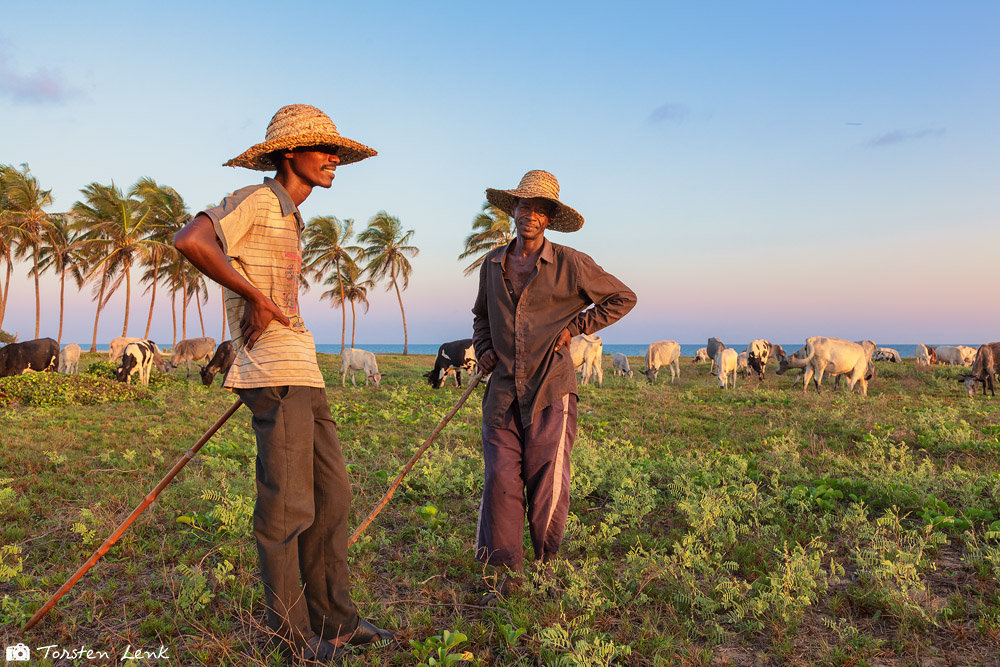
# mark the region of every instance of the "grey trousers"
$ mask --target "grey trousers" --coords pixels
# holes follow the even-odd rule
[[[317,633],[329,640],[356,629],[360,618],[351,599],[347,555],[348,517],[351,499],[351,489],[334,423],[324,389],[299,386],[283,386],[236,390],[253,415],[252,426],[257,438],[256,478],[257,494],[253,523],[265,593],[268,626],[281,636],[300,644]]]
[[[570,477],[570,455],[577,431],[577,396],[568,393],[564,398],[534,414],[531,425],[522,428],[520,410],[515,400],[509,408],[500,427],[484,425],[482,434],[485,478],[477,532],[476,556],[481,562],[518,569],[523,566],[523,528],[526,514],[535,558],[543,561],[554,556],[561,546],[569,505]]]

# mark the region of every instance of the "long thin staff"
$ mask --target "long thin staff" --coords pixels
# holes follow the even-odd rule
[[[175,464],[171,470],[119,526],[114,532],[76,572],[34,615],[24,627],[24,631],[31,629],[58,601],[66,593],[79,581],[86,572],[94,566],[101,557],[105,555],[141,513],[156,499],[159,494],[212,436],[238,409],[243,403],[238,398],[232,405]]]
[[[412,468],[416,462],[437,436],[463,405],[478,384],[482,376],[482,372],[477,370],[464,393],[450,411],[442,420],[411,458],[376,506],[368,516],[358,527],[349,539],[348,546],[353,544],[387,504],[404,477]]]

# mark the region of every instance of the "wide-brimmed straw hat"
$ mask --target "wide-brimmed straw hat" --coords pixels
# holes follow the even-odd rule
[[[548,229],[563,232],[573,232],[578,230],[584,225],[584,219],[582,215],[559,200],[559,184],[555,176],[547,171],[539,170],[534,170],[526,173],[522,178],[518,187],[512,190],[486,189],[487,201],[513,216],[513,209],[519,199],[536,198],[543,198],[553,202],[556,207],[556,213],[551,217]]]
[[[264,142],[257,144],[238,156],[226,162],[224,166],[237,166],[262,171],[272,171],[276,169],[270,157],[273,152],[301,147],[318,146],[337,146],[341,165],[349,164],[377,155],[377,151],[356,141],[341,136],[332,120],[322,111],[312,106],[301,104],[294,104],[283,107],[277,111],[268,124]]]

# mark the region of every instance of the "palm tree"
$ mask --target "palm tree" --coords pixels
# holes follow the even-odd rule
[[[133,187],[131,193],[139,198],[141,209],[148,214],[147,221],[150,229],[149,238],[159,243],[149,248],[145,263],[146,269],[139,281],[150,284],[143,293],[151,292],[151,302],[144,337],[148,339],[155,305],[157,287],[164,264],[176,257],[177,253],[172,244],[172,237],[191,219],[182,197],[173,188],[158,185],[153,179],[144,176]]]
[[[35,339],[39,337],[40,321],[40,297],[38,259],[38,254],[46,228],[50,226],[49,215],[42,209],[52,204],[51,190],[41,190],[36,178],[31,175],[27,164],[22,164],[21,171],[7,166],[0,171],[4,203],[4,216],[8,218],[7,232],[13,231],[17,243],[15,255],[18,260],[30,254],[32,261],[32,268],[28,274],[34,276],[36,309],[35,330]]]
[[[360,253],[367,261],[366,271],[371,278],[378,281],[388,277],[390,284],[395,290],[401,311],[404,334],[403,356],[408,354],[408,339],[405,315],[398,282],[401,277],[404,291],[408,286],[412,267],[406,255],[415,256],[420,252],[417,247],[408,245],[414,232],[410,230],[403,232],[399,219],[383,211],[382,210],[369,220],[368,227],[358,235],[359,242],[366,244]]]
[[[340,306],[343,310],[345,300],[351,302],[352,312],[352,341],[351,348],[355,347],[356,319],[355,302],[363,303],[364,312],[367,313],[370,305],[367,299],[367,291],[375,287],[375,282],[369,279],[360,280],[361,269],[353,262],[345,265],[342,270],[328,276],[323,284],[338,285],[339,289],[331,289],[323,293],[320,298],[329,298],[334,306]]]
[[[6,261],[7,266],[4,286],[0,293],[0,331],[3,323],[13,268],[13,256],[16,237],[7,201],[6,190],[3,185],[5,174],[12,168],[6,165],[0,164],[0,261]]]
[[[509,244],[516,234],[516,229],[513,220],[506,212],[486,201],[482,207],[482,211],[474,218],[472,226],[475,231],[465,239],[465,251],[458,256],[459,261],[470,257],[476,257],[475,261],[466,268],[463,275],[468,276],[479,268],[489,251],[496,247]]]
[[[51,225],[44,235],[44,242],[41,246],[38,255],[38,270],[43,273],[50,268],[59,273],[60,283],[59,333],[56,342],[60,345],[64,319],[64,302],[65,280],[68,273],[78,289],[82,288],[85,281],[84,269],[86,262],[78,234],[68,220],[63,215],[52,215],[50,219]]]
[[[342,221],[333,216],[319,216],[310,219],[303,236],[304,249],[303,256],[305,269],[315,274],[318,279],[322,279],[325,274],[333,269],[339,286],[339,298],[334,301],[335,305],[340,305],[342,312],[342,330],[341,355],[345,348],[346,326],[345,293],[341,275],[349,267],[356,265],[351,253],[356,252],[357,248],[344,246],[353,233],[353,219],[347,219]]]
[[[73,212],[85,229],[83,241],[96,261],[91,270],[92,277],[100,268],[102,275],[102,287],[105,293],[105,303],[124,281],[126,286],[126,300],[122,336],[127,336],[131,294],[131,269],[136,260],[144,259],[152,247],[163,244],[147,237],[148,230],[146,222],[150,212],[141,210],[140,202],[131,193],[127,196],[113,184],[105,185],[94,182],[82,189],[86,202],[75,202]],[[96,319],[92,349],[96,349],[96,334],[97,324]],[[99,302],[98,317],[103,306]]]

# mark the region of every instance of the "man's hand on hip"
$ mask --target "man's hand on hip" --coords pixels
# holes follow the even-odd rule
[[[572,337],[568,329],[564,329],[560,334],[558,338],[554,347],[554,351],[558,352],[561,348],[565,346],[569,346],[571,341]]]
[[[240,325],[244,344],[247,350],[251,349],[257,340],[272,320],[277,320],[285,326],[290,326],[290,321],[280,310],[272,300],[261,295],[261,298],[246,302]]]

